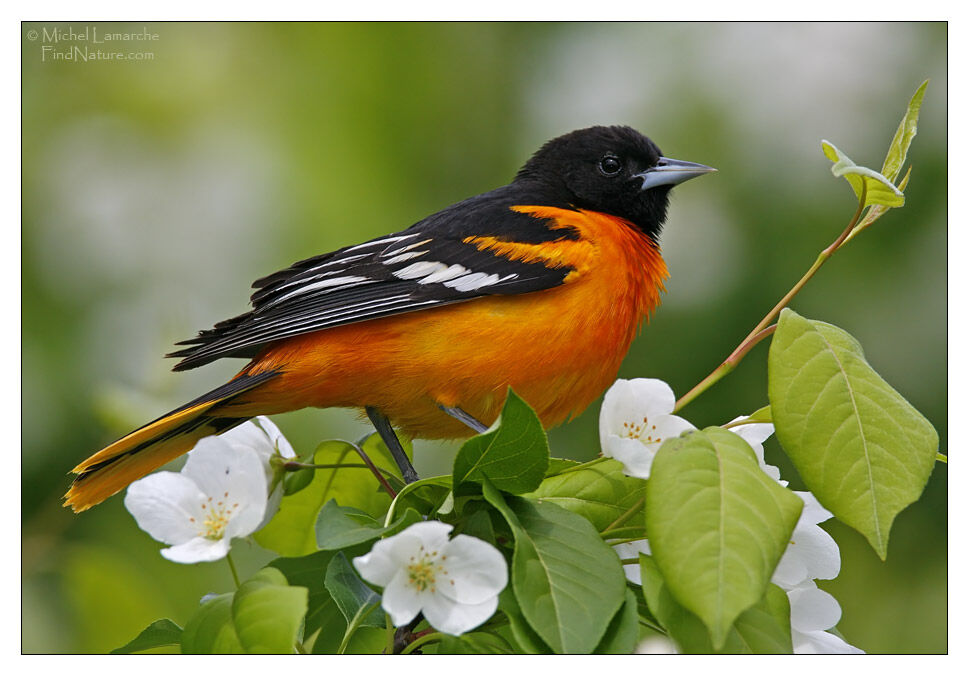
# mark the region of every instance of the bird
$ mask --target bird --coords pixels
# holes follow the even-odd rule
[[[530,157],[508,184],[448,206],[403,230],[300,261],[254,282],[250,309],[177,344],[175,372],[195,368],[223,358],[247,358],[247,364],[226,383],[126,435],[78,464],[63,504],[77,512],[87,510],[153,470],[189,451],[200,438],[225,432],[257,415],[271,415],[309,407],[362,409],[394,455],[406,482],[417,478],[398,439],[462,439],[483,431],[498,417],[510,388],[531,405],[546,430],[579,414],[613,382],[635,335],[659,304],[668,272],[658,244],[673,185],[717,170],[705,165],[665,157],[654,142],[628,125],[586,127],[551,139]]]

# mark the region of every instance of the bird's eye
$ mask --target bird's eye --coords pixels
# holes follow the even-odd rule
[[[615,155],[607,155],[600,160],[599,164],[599,168],[602,173],[607,176],[615,176],[622,170],[622,162]]]

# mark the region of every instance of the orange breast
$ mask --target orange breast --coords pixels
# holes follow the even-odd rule
[[[657,306],[667,270],[656,246],[633,226],[617,218],[594,212],[529,206],[515,209],[577,229],[581,238],[540,245],[502,242],[484,237],[465,240],[511,258],[573,267],[563,286],[518,296],[491,296],[457,304],[333,328],[285,340],[267,350],[253,367],[282,369],[285,373],[254,393],[247,404],[234,407],[236,413],[275,413],[306,407],[378,407],[406,436],[430,439],[467,437],[472,431],[439,410],[437,405],[458,406],[488,425],[498,416],[509,385],[534,407],[547,428],[581,412],[612,383],[641,321]]]

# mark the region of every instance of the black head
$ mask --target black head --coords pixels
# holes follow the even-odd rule
[[[714,170],[703,165],[664,158],[656,144],[632,128],[623,126],[597,126],[571,132],[547,142],[523,167],[516,176],[515,183],[530,184],[552,200],[577,207],[606,213],[626,219],[656,240],[666,216],[669,190],[673,185]]]

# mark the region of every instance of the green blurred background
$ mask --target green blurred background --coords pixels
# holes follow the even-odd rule
[[[28,652],[103,652],[125,643],[150,622],[165,615],[183,624],[202,594],[230,589],[225,562],[187,566],[169,563],[124,510],[120,496],[77,518],[59,505],[72,466],[102,445],[230,377],[241,363],[232,360],[175,376],[162,356],[177,341],[245,309],[250,282],[291,262],[407,226],[443,206],[507,182],[532,151],[549,138],[591,124],[630,124],[652,137],[669,156],[716,166],[720,173],[675,189],[662,244],[671,273],[664,304],[624,361],[621,377],[659,376],[680,395],[714,368],[835,237],[855,209],[849,186],[831,176],[819,142],[826,137],[859,163],[878,168],[909,97],[923,79],[931,78],[910,160],[915,165],[905,208],[892,212],[829,263],[792,305],[802,314],[842,326],[861,341],[873,366],[936,425],[946,452],[946,24],[444,24],[74,24],[23,24],[23,348],[22,481],[23,651]],[[841,545],[843,564],[838,580],[822,583],[843,605],[842,634],[868,652],[946,652],[947,470],[938,464],[923,499],[896,519],[887,562],[882,564],[857,533],[831,521],[825,525]],[[682,412],[698,426],[720,423],[766,404],[765,344],[730,377]],[[156,32],[158,40],[125,45],[125,51],[152,52],[151,60],[108,62],[51,60],[42,29]],[[365,429],[352,412],[307,410],[275,418],[301,453],[323,438],[356,436]],[[550,435],[555,454],[585,459],[598,454],[598,404]],[[417,443],[419,472],[447,472],[456,444]],[[244,576],[272,556],[253,545],[236,545]],[[772,439],[766,452],[798,489],[803,486]],[[91,40],[53,44],[98,48]]]

